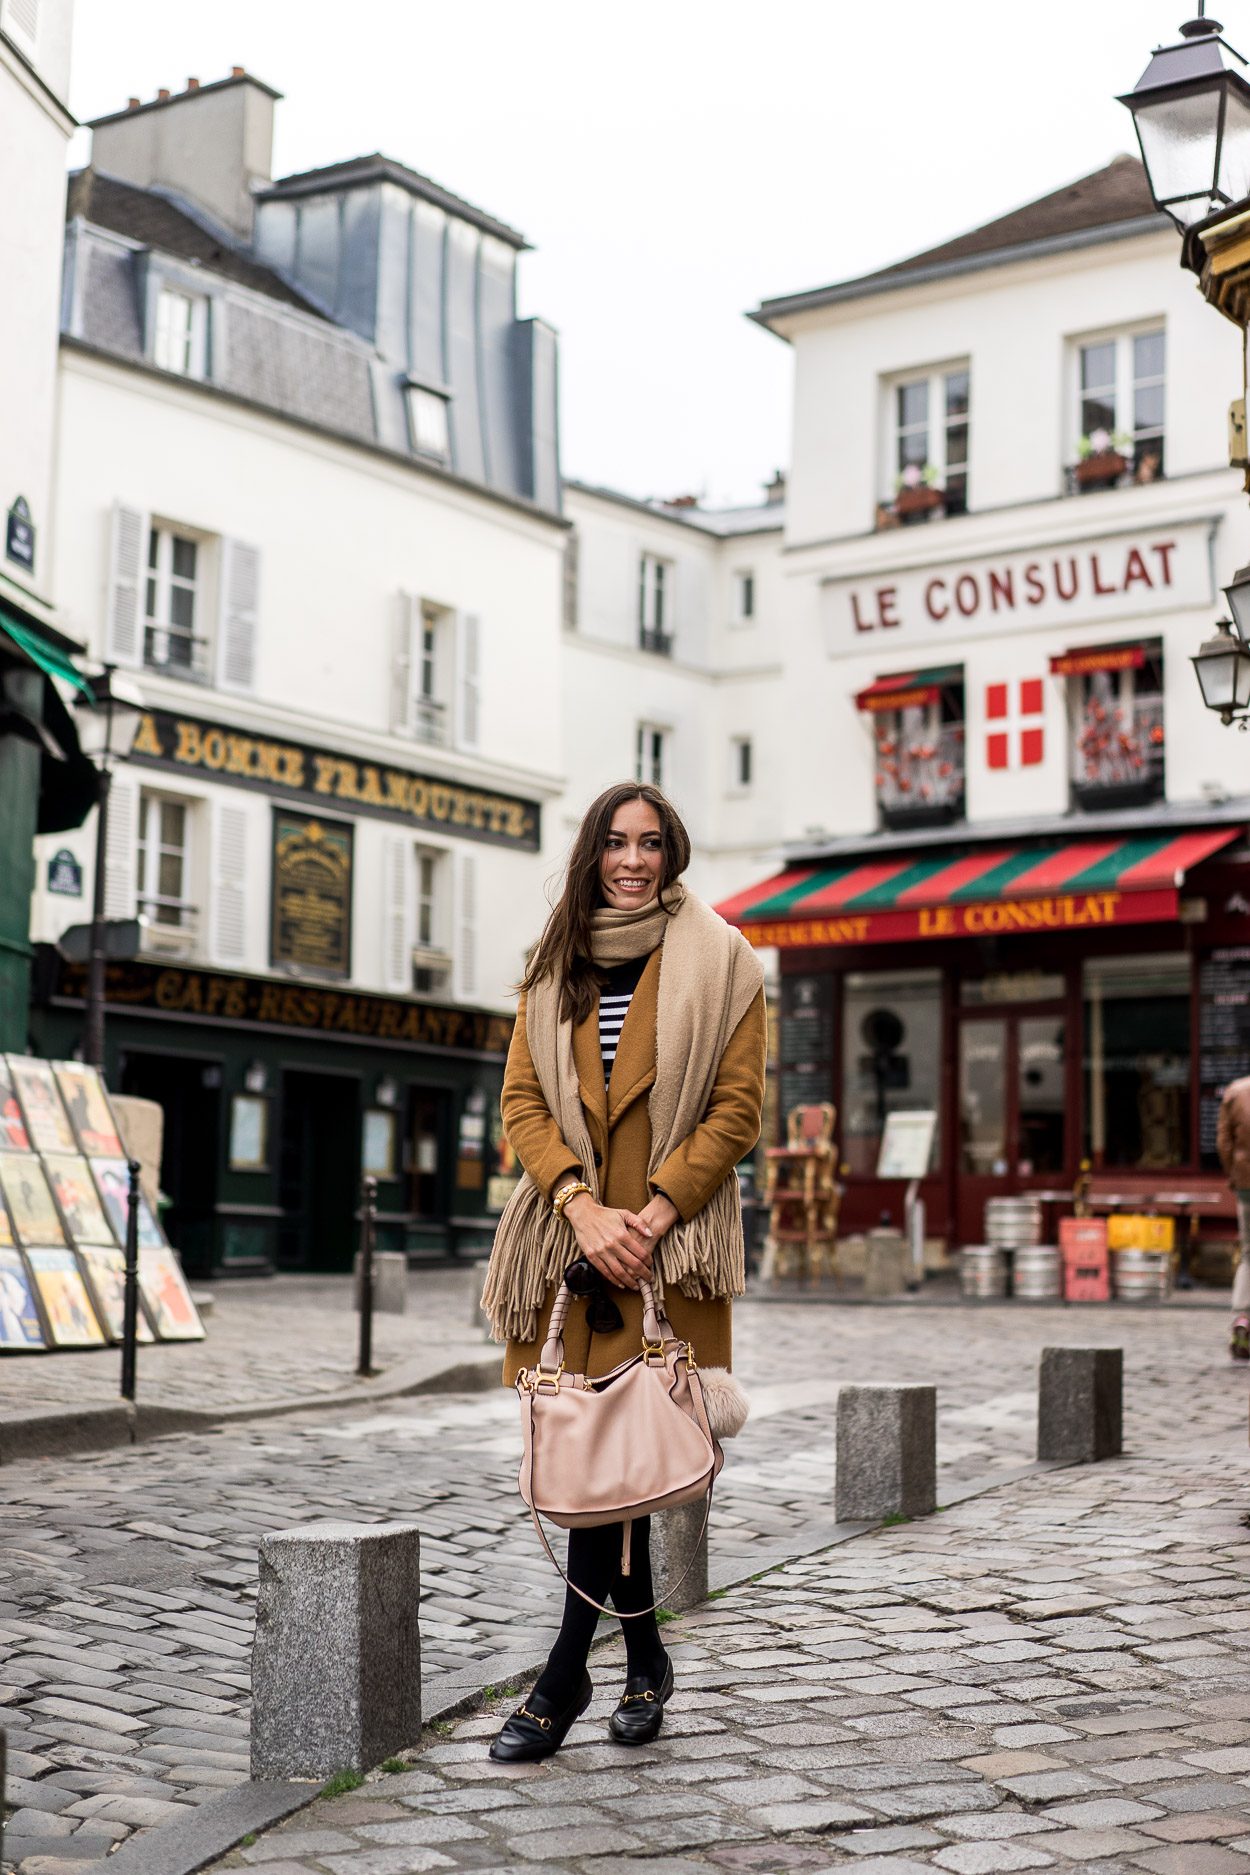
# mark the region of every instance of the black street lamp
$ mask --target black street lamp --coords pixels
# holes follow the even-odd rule
[[[1184,232],[1207,217],[1250,196],[1250,85],[1245,74],[1248,62],[1222,39],[1220,22],[1205,17],[1205,0],[1199,0],[1198,16],[1180,26],[1181,42],[1156,49],[1137,86],[1119,99],[1132,113],[1154,203]]]
[[[1235,634],[1231,621],[1224,619],[1217,622],[1215,632],[1192,658],[1205,706],[1219,715],[1226,728],[1236,716],[1243,716],[1250,707],[1250,647],[1239,633]]]
[[[105,887],[109,793],[114,769],[130,754],[144,709],[140,692],[127,678],[117,676],[116,667],[106,664],[101,675],[90,679],[91,694],[77,699],[79,744],[96,765],[98,812],[93,903],[83,1050],[85,1061],[103,1070],[104,1061],[105,946]]]

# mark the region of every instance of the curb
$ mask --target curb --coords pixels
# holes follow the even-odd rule
[[[67,1456],[119,1447],[172,1434],[205,1432],[229,1424],[310,1411],[336,1410],[398,1398],[443,1393],[489,1391],[498,1384],[501,1353],[496,1347],[467,1345],[456,1350],[457,1358],[442,1366],[428,1358],[400,1363],[373,1385],[363,1385],[334,1392],[254,1402],[210,1411],[153,1403],[118,1403],[78,1408],[51,1406],[0,1417],[0,1467],[20,1461]]]

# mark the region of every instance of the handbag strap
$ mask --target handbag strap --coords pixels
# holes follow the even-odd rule
[[[615,1614],[622,1621],[655,1613],[664,1606],[664,1598],[659,1599],[648,1608],[641,1610],[623,1611],[600,1604],[573,1583],[555,1555],[548,1541],[537,1512],[531,1503],[531,1516],[543,1548],[568,1589],[601,1614]],[[676,1580],[667,1586],[665,1594],[670,1595],[682,1584],[693,1567],[709,1520],[714,1485],[709,1484],[701,1528],[690,1559]],[[627,1525],[632,1519],[622,1519]]]
[[[564,1366],[563,1332],[572,1298],[566,1283],[562,1281],[553,1304],[546,1338],[538,1362],[539,1369],[547,1373],[559,1372]],[[657,1310],[652,1285],[644,1279],[638,1283],[643,1302],[643,1341],[655,1347],[677,1338],[668,1317]]]

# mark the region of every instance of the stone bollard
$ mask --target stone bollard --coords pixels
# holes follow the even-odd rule
[[[1122,1349],[1105,1348],[1048,1347],[1042,1350],[1039,1374],[1037,1458],[1075,1463],[1089,1462],[1119,1455],[1122,1450]]]
[[[650,1553],[655,1594],[670,1611],[679,1613],[705,1601],[708,1595],[708,1533],[705,1521],[707,1502],[703,1497],[696,1502],[653,1513],[651,1517]]]
[[[407,1258],[403,1252],[380,1252],[375,1249],[372,1259],[373,1311],[402,1314],[406,1313],[407,1289]],[[353,1263],[353,1287],[354,1307],[359,1310],[361,1262],[358,1250]]]
[[[868,1233],[864,1277],[864,1294],[867,1298],[898,1295],[905,1292],[909,1269],[909,1250],[906,1238],[891,1228],[878,1228]]]
[[[837,1393],[835,1511],[837,1522],[877,1519],[895,1513],[910,1517],[930,1514],[936,1507],[936,1388],[931,1385],[845,1384]]]
[[[360,1524],[325,1520],[264,1536],[259,1548],[259,1590],[252,1664],[251,1775],[259,1779],[326,1777],[344,1768],[365,1772],[389,1756],[418,1742],[421,1727],[419,1530],[402,1523]]]

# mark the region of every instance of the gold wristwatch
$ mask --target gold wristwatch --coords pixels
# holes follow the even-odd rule
[[[552,1209],[557,1218],[564,1220],[564,1208],[572,1197],[583,1192],[593,1196],[590,1185],[580,1180],[570,1180],[562,1185],[552,1196]]]

